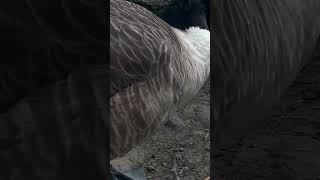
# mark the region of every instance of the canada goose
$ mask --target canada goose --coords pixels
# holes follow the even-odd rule
[[[210,34],[208,30],[201,29],[197,27],[192,27],[184,31],[179,30],[172,27],[146,9],[136,4],[121,0],[111,0],[110,5],[110,73],[111,77],[110,96],[110,156],[111,160],[124,155],[130,150],[141,143],[145,137],[149,136],[155,132],[159,127],[165,123],[169,114],[173,112],[178,105],[188,102],[191,98],[195,96],[209,75],[210,69]]]

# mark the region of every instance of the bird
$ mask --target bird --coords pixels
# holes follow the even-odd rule
[[[167,121],[168,117],[178,106],[188,103],[198,92],[208,78],[210,73],[210,32],[206,29],[202,29],[198,27],[191,27],[185,30],[176,29],[142,6],[123,0],[110,0],[110,78],[110,92],[108,96],[110,103],[110,160],[123,156],[132,149],[143,142],[144,139],[152,135]]]

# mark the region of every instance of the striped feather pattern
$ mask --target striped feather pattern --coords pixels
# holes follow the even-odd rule
[[[111,77],[110,106],[110,159],[123,156],[128,151],[142,142],[144,138],[151,135],[166,121],[169,114],[181,103],[188,97],[193,97],[201,87],[209,73],[197,59],[192,56],[199,55],[197,51],[181,38],[188,38],[184,33],[171,27],[166,23],[141,6],[121,0],[111,0],[110,5],[110,73]],[[206,61],[209,62],[209,48],[205,49],[207,53]]]
[[[145,75],[154,75],[159,73],[151,70],[157,70],[159,66],[165,66],[170,63],[172,58],[177,58],[172,52],[177,52],[177,56],[181,51],[177,38],[171,28],[164,22],[156,16],[142,7],[133,3],[129,3],[124,1],[111,1],[110,8],[110,51],[111,59],[110,57],[111,85],[113,90],[116,91],[128,87],[134,83],[142,81],[146,79]],[[172,47],[174,49],[168,49],[168,47]],[[158,60],[162,58],[162,62]]]

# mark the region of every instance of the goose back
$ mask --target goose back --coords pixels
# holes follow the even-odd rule
[[[177,38],[172,29],[164,22],[156,16],[141,6],[136,4],[117,0],[112,0],[110,3],[110,56],[111,96],[112,95],[121,89],[128,87],[135,83],[141,82],[145,80],[150,76],[156,76],[158,67],[165,67],[174,59],[178,58],[181,51],[181,48]],[[169,74],[164,72],[163,77]],[[177,59],[173,61],[178,63]]]

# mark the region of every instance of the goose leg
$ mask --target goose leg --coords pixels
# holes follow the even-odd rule
[[[168,120],[165,124],[165,126],[169,127],[175,130],[179,128],[184,127],[184,125],[185,125],[183,121],[179,116],[177,112],[172,113],[169,117]]]

